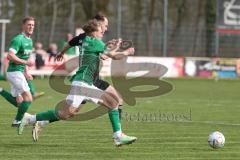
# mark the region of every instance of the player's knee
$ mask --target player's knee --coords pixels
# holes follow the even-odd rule
[[[76,111],[77,110],[69,110],[69,115],[68,113],[70,119],[72,117],[75,115]]]
[[[32,97],[27,97],[29,98],[25,98],[24,101],[31,102],[33,101]]]
[[[118,107],[119,103],[114,99],[110,97],[106,99],[105,98],[104,104],[109,107],[113,109]]]
[[[32,96],[30,92],[23,92],[22,96],[24,101],[32,102],[33,100]]]
[[[59,111],[59,118],[62,120],[67,120],[69,118],[74,116],[77,111],[76,112],[77,109],[76,108],[67,106],[68,107],[65,107]]]
[[[62,120],[66,120],[70,117],[69,116],[66,112],[60,110],[58,113],[59,118]]]
[[[122,98],[121,97],[118,93],[114,87],[110,86],[109,86],[106,91],[106,93],[110,95],[114,100],[115,98],[115,102],[116,100],[117,102],[122,104],[123,102]]]
[[[104,94],[103,94],[102,98],[104,102],[108,107],[113,108],[117,108],[119,106],[119,102],[116,100],[118,99],[116,99],[112,96],[110,95],[112,94],[106,93]]]
[[[28,94],[28,98],[31,103],[33,100],[32,94]]]
[[[23,97],[21,96],[17,96],[16,99],[17,103],[19,104],[23,102]]]
[[[119,105],[123,105],[123,99],[119,97],[118,101]]]
[[[117,108],[119,105],[119,101],[114,97],[110,96],[109,98],[109,102],[111,106],[111,108]]]
[[[118,108],[119,104],[117,101],[113,101],[115,102],[112,102],[112,108]]]

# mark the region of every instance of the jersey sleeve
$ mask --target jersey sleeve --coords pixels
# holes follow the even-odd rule
[[[19,50],[21,46],[21,42],[18,38],[14,38],[11,42],[9,49],[9,51],[11,51],[16,54]]]
[[[83,39],[87,36],[86,35],[84,32],[83,34],[81,34],[75,37],[68,42],[69,45],[72,46],[81,46],[82,44]]]
[[[98,40],[95,46],[95,51],[100,53],[100,54],[104,53],[105,49],[105,45],[104,42],[103,42],[100,40]]]

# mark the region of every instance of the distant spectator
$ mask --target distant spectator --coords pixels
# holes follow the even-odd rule
[[[73,37],[74,36],[70,33],[67,33],[66,38],[60,41],[58,47],[59,45],[59,50],[62,50],[66,43],[67,44]],[[75,51],[75,47],[73,47],[69,48],[66,52],[66,55],[75,55],[76,54]]]
[[[56,56],[58,52],[58,48],[56,44],[57,43],[51,43],[49,46],[48,50],[47,51],[48,55],[49,53],[49,61],[52,61],[50,60]]]
[[[35,45],[35,51],[34,49],[35,57],[35,63],[36,69],[40,69],[43,65],[44,67],[45,62],[45,58],[46,59],[48,55],[46,51],[42,48],[42,43],[38,42],[36,42]]]

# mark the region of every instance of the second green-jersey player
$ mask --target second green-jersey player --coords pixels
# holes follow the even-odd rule
[[[24,33],[20,33],[22,34],[19,34],[12,39],[9,50],[10,50],[15,53],[17,57],[24,60],[28,60],[33,49],[33,44],[32,39],[25,36]],[[18,64],[10,60],[9,62],[9,66],[7,70],[7,72],[19,71],[24,72],[25,68],[26,65],[22,64]]]

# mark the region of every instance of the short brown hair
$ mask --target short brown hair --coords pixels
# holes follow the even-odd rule
[[[106,17],[102,12],[98,12],[94,17],[94,19],[96,19],[98,21],[104,21]]]
[[[26,17],[22,20],[22,24],[24,24],[28,21],[35,21],[35,19],[34,18],[29,16],[30,17]]]
[[[93,19],[94,20],[90,20],[87,22],[88,23],[84,25],[83,28],[83,29],[87,36],[88,35],[89,35],[93,32],[98,31],[98,27],[100,27],[101,26],[99,22],[97,20]]]

